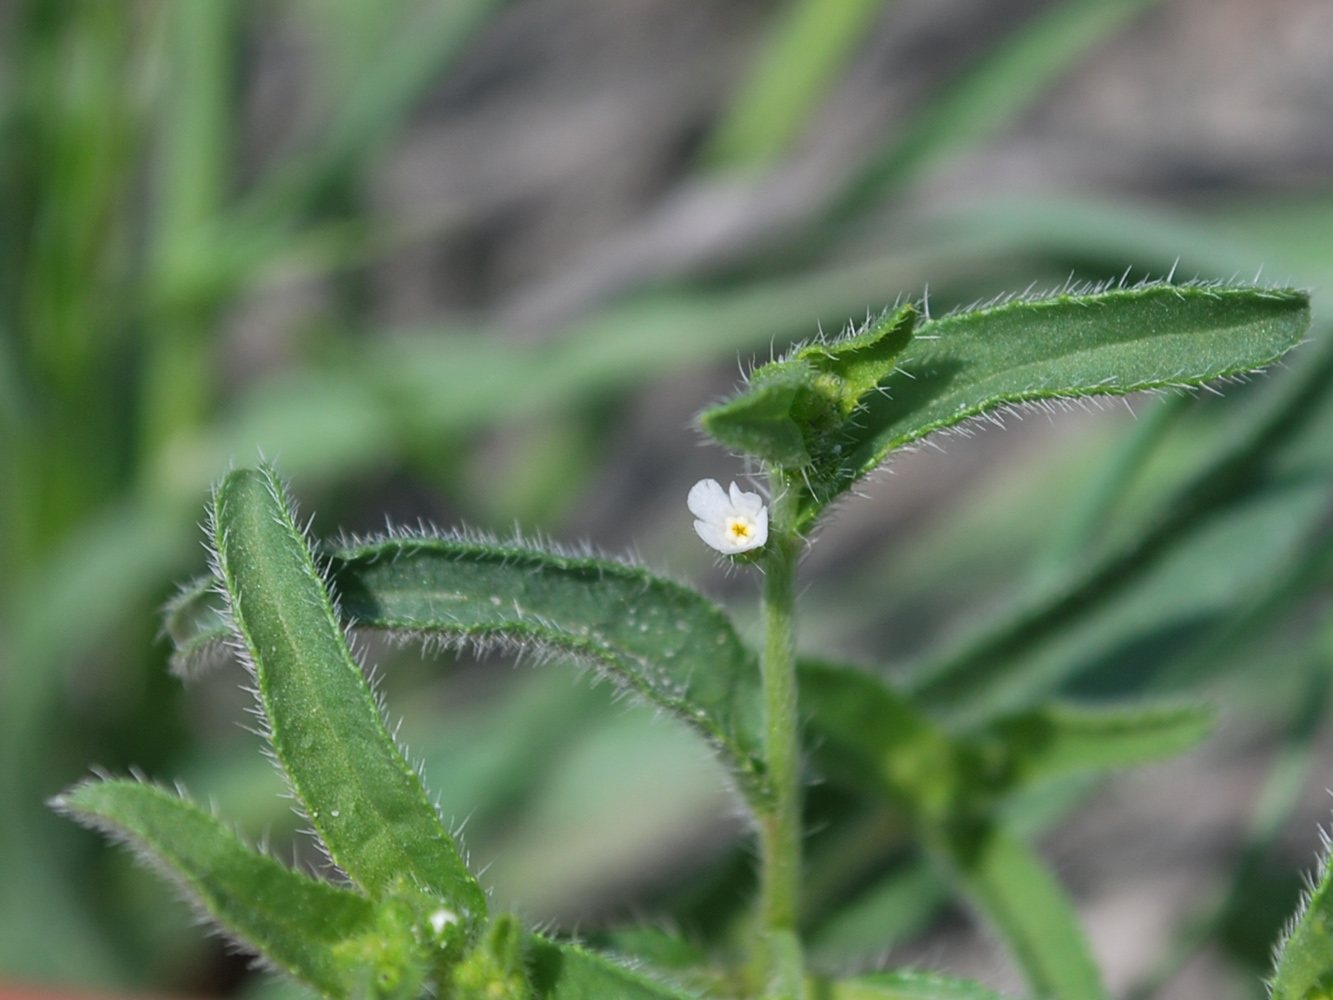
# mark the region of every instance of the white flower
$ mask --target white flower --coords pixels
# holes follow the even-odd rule
[[[741,491],[733,481],[730,487],[730,496],[723,490],[719,482],[713,479],[704,479],[695,484],[689,492],[687,503],[690,511],[696,516],[694,527],[700,538],[711,547],[725,554],[737,554],[761,547],[766,543],[768,532],[768,511],[760,495]]]

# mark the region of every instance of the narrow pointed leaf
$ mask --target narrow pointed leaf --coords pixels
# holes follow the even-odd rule
[[[981,739],[982,743],[998,741],[1008,780],[1016,785],[1045,780],[1080,771],[1107,771],[1168,759],[1199,744],[1213,731],[1214,713],[1207,705],[1183,703],[1142,705],[1129,707],[1093,708],[1053,703],[997,721]]]
[[[62,812],[141,851],[227,931],[297,979],[328,996],[351,997],[361,979],[357,967],[338,951],[376,931],[373,903],[362,895],[303,876],[246,846],[230,830],[195,805],[164,789],[131,781],[91,781],[75,787],[52,803]]]
[[[1294,920],[1288,933],[1277,949],[1275,973],[1270,985],[1272,1000],[1322,1000],[1333,995],[1333,870],[1325,856],[1319,882]]]
[[[1015,404],[1130,392],[1157,387],[1199,385],[1218,378],[1250,371],[1272,362],[1301,340],[1310,323],[1309,296],[1299,291],[1159,284],[1087,295],[1060,295],[1037,301],[1018,301],[925,323],[855,422],[849,423],[841,448],[846,462],[828,497],[841,493],[893,451],[935,432]],[[807,521],[819,511],[814,505],[806,510]]]
[[[597,558],[567,556],[541,549],[460,538],[398,537],[331,551],[330,573],[349,623],[455,643],[499,641],[570,657],[607,674],[618,684],[682,719],[717,748],[747,791],[761,790],[758,668],[723,612],[699,594],[634,566]]]
[[[856,978],[817,985],[813,993],[814,1000],[1004,1000],[1000,995],[974,982],[919,972],[893,971],[872,974]]]
[[[461,861],[455,845],[426,796],[419,778],[390,738],[369,685],[348,648],[325,587],[274,471],[266,469],[235,471],[224,480],[215,497],[214,527],[219,573],[229,598],[231,621],[248,650],[274,750],[333,860],[372,896],[407,887],[435,893],[463,916],[463,924],[486,915],[485,897]]]

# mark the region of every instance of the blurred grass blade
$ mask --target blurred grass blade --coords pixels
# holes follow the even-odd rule
[[[573,557],[533,547],[456,538],[397,537],[330,551],[330,577],[348,623],[453,644],[500,642],[518,648],[567,656],[610,676],[615,683],[683,720],[713,745],[749,792],[760,792],[758,669],[724,614],[697,593],[632,566],[593,557]]]
[[[904,971],[874,973],[856,978],[815,984],[811,992],[811,1000],[1004,1000],[1000,995],[976,983],[928,973]]]
[[[199,305],[223,300],[291,245],[301,221],[345,199],[359,185],[414,106],[506,0],[455,0],[446,4],[399,4],[407,13],[395,30],[386,31],[386,51],[359,60],[363,69],[313,147],[272,168],[216,225],[208,253],[199,255],[191,274],[181,273],[181,293]]]
[[[1209,515],[1237,501],[1264,478],[1268,464],[1280,459],[1282,445],[1299,437],[1308,420],[1326,403],[1333,388],[1333,341],[1325,340],[1319,354],[1308,359],[1302,371],[1293,375],[1261,415],[1220,447],[1214,458],[1170,498],[1140,532],[1058,587],[981,631],[963,645],[919,669],[912,689],[934,708],[958,711],[970,702],[981,702],[1040,642],[1082,621],[1114,594],[1123,591],[1168,552],[1182,544]]]
[[[51,802],[56,809],[144,854],[163,873],[187,891],[192,900],[228,932],[297,979],[330,997],[354,997],[360,977],[345,953],[347,944],[374,934],[376,925],[373,903],[361,895],[303,876],[243,844],[236,835],[195,805],[164,789],[131,781],[97,780],[81,784]]]
[[[1128,707],[1092,708],[1053,703],[998,720],[980,737],[982,742],[999,741],[1006,760],[1006,778],[1017,785],[1049,780],[1072,773],[1114,770],[1168,759],[1201,743],[1212,731],[1215,715],[1210,707],[1200,704],[1145,704]]]
[[[852,901],[812,928],[808,935],[812,963],[821,968],[857,968],[925,930],[950,898],[951,883],[938,867],[923,859],[916,859],[858,894]]]
[[[233,471],[216,493],[213,526],[219,576],[228,594],[231,621],[248,652],[273,749],[332,859],[356,882],[375,897],[408,885],[437,894],[462,917],[460,931],[486,915],[486,898],[464,865],[419,780],[385,729],[381,711],[360,668],[350,653],[321,577],[294,519],[282,486],[272,469]]]
[[[1063,522],[1051,532],[1039,555],[1033,574],[1039,586],[1057,577],[1097,538],[1102,527],[1135,481],[1137,474],[1149,460],[1193,400],[1189,395],[1177,394],[1155,402],[1146,415],[1140,418],[1132,430],[1123,436],[1097,471],[1091,484],[1080,492]]]
[[[886,0],[789,0],[784,9],[778,13],[750,73],[710,139],[704,158],[709,166],[725,169],[753,169],[765,167],[780,158],[790,147],[855,51],[876,15],[887,4]]]
[[[1035,996],[1075,1000],[1104,1000],[1106,995],[1073,906],[1051,872],[1021,840],[997,825],[950,838],[945,850],[961,883],[992,929],[998,934],[1022,969]]]
[[[146,279],[148,295],[162,307],[156,323],[145,324],[145,354],[141,388],[140,419],[144,454],[155,455],[175,434],[202,421],[214,397],[213,358],[208,336],[211,311],[183,307],[177,296],[193,271],[207,267],[207,231],[227,197],[231,144],[232,54],[239,8],[229,0],[200,0],[164,7],[170,55],[159,139],[157,200],[151,216],[154,228],[152,254]]]
[[[1146,1000],[1159,994],[1210,940],[1222,933],[1227,923],[1252,910],[1257,886],[1268,904],[1270,883],[1263,865],[1299,808],[1318,746],[1316,740],[1322,729],[1330,693],[1330,676],[1325,656],[1311,664],[1279,747],[1269,767],[1261,791],[1249,817],[1244,846],[1238,860],[1219,882],[1215,891],[1191,917],[1178,925],[1153,967],[1125,995],[1128,1000]]]
[[[1034,16],[1031,21],[1004,40],[998,48],[923,109],[881,156],[866,167],[835,205],[832,214],[836,222],[847,219],[890,190],[903,187],[926,174],[948,158],[991,137],[1024,110],[1054,81],[1083,57],[1087,51],[1158,0],[1066,0]]]
[[[633,970],[573,944],[553,942],[534,936],[528,943],[527,960],[530,982],[536,1000],[602,1000],[613,997],[619,1000],[693,1000],[697,994],[656,981],[638,970]]]
[[[364,75],[358,80],[324,132],[316,148],[272,172],[238,208],[240,223],[266,231],[281,220],[290,220],[307,212],[341,188],[358,181],[382,150],[415,104],[463,50],[496,9],[509,0],[458,0],[445,4],[404,5],[409,13],[379,57],[363,59]]]

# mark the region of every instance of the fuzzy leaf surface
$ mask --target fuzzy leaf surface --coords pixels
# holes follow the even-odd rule
[[[1277,951],[1275,973],[1271,981],[1271,1000],[1325,1000],[1333,995],[1333,871],[1325,858],[1319,883],[1297,916],[1289,932]]]
[[[1275,360],[1301,340],[1310,323],[1309,296],[1296,290],[1154,284],[1132,288],[1013,301],[920,324],[872,390],[860,392],[855,410],[845,420],[829,416],[827,409],[800,403],[828,398],[811,390],[797,396],[791,412],[811,460],[799,469],[779,459],[777,450],[752,452],[787,471],[789,480],[803,489],[800,526],[807,526],[824,507],[879,465],[891,452],[935,432],[1014,405],[1173,386],[1192,386],[1254,370]],[[702,427],[726,446],[745,449],[743,437],[725,433],[728,413],[744,410],[747,392],[702,416]],[[794,356],[774,364],[786,372],[811,360]],[[762,392],[766,383],[765,367],[755,371],[754,386]]]
[[[571,657],[609,675],[614,681],[682,719],[717,748],[748,790],[760,787],[758,668],[723,612],[696,592],[633,566],[598,558],[566,556],[536,548],[451,538],[401,537],[332,550],[329,554],[331,578],[340,596],[341,609],[349,624],[411,634],[450,643],[497,641]]]
[[[675,714],[717,748],[748,789],[758,790],[761,782],[756,763],[760,758],[758,668],[723,612],[698,593],[633,566],[603,559],[565,556],[538,548],[453,538],[400,537],[325,550],[324,555],[346,624],[385,630],[453,644],[500,642],[564,655],[604,672],[648,701]],[[173,640],[172,668],[183,674],[216,657],[229,632],[208,579],[188,583],[166,609],[164,630]]]
[[[530,981],[536,1000],[602,1000],[613,997],[619,1000],[693,1000],[695,995],[657,981],[573,944],[557,943],[534,937],[530,940],[527,957]]]
[[[924,323],[876,395],[869,397],[863,418],[850,427],[847,444],[848,463],[839,492],[879,464],[892,451],[934,432],[1011,404],[1083,396],[1127,393],[1155,387],[1195,385],[1252,370],[1274,361],[1302,339],[1310,323],[1309,296],[1299,291],[1197,286],[1152,285],[1085,295],[1060,295],[1036,301],[1017,301]]]
[[[360,983],[360,973],[338,950],[376,932],[374,907],[370,900],[356,893],[303,876],[245,845],[218,821],[197,806],[164,789],[133,781],[111,780],[82,783],[52,802],[57,808],[78,821],[144,852],[222,927],[294,977],[327,996],[351,997]]]
[[[467,924],[486,915],[485,896],[460,859],[454,841],[441,823],[419,780],[388,734],[371,689],[346,644],[342,628],[275,472],[267,468],[234,471],[224,480],[215,497],[214,528],[219,573],[228,595],[232,624],[243,640],[253,667],[273,749],[334,862],[373,896],[410,888],[435,894]]]
[[[851,416],[895,368],[895,361],[911,340],[918,314],[909,304],[883,316],[861,329],[829,341],[818,342],[796,349],[788,358],[759,367],[753,374],[745,391],[730,400],[706,411],[699,417],[702,429],[725,447],[752,455],[817,483],[836,475],[840,465],[841,440]]]

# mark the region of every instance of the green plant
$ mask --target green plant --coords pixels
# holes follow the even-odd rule
[[[301,982],[329,997],[440,995],[459,998],[726,997],[947,1000],[988,996],[976,985],[904,971],[831,979],[806,957],[811,879],[802,856],[811,823],[845,831],[851,820],[806,798],[806,775],[815,773],[853,798],[897,817],[887,840],[931,857],[1009,947],[1036,996],[1096,1000],[1106,995],[1070,903],[1012,818],[1015,799],[1070,775],[1093,774],[1163,758],[1194,745],[1210,731],[1211,711],[1195,701],[1159,700],[1088,707],[1055,700],[1024,674],[1037,641],[1102,604],[1187,533],[1192,522],[1236,494],[1260,449],[1309,413],[1326,383],[1326,356],[1177,496],[1170,513],[993,632],[903,687],[862,669],[797,654],[795,573],[802,550],[824,513],[897,448],[1006,408],[1156,388],[1200,386],[1273,363],[1302,338],[1310,322],[1308,297],[1294,290],[1156,283],[1015,299],[933,320],[906,304],[837,339],[812,341],[753,371],[739,394],[700,415],[703,431],[766,472],[768,499],[706,480],[689,494],[699,536],[728,558],[763,570],[764,641],[757,656],[741,642],[725,614],[701,595],[632,564],[477,535],[407,533],[330,545],[307,540],[273,468],[235,470],[216,489],[210,523],[213,575],[186,587],[166,612],[180,670],[228,645],[249,666],[268,743],[325,852],[348,882],[338,886],[283,867],[182,796],[147,783],[99,777],[60,795],[55,807],[134,846],[179,883],[213,923]],[[708,743],[729,772],[757,833],[757,892],[708,935],[644,931],[616,936],[605,953],[523,928],[514,916],[495,913],[413,770],[385,727],[382,710],[343,633],[350,626],[443,646],[503,646],[580,664],[683,722]],[[1333,973],[1325,932],[1328,883],[1318,888],[1280,953],[1274,991],[1283,1000],[1314,996]]]

